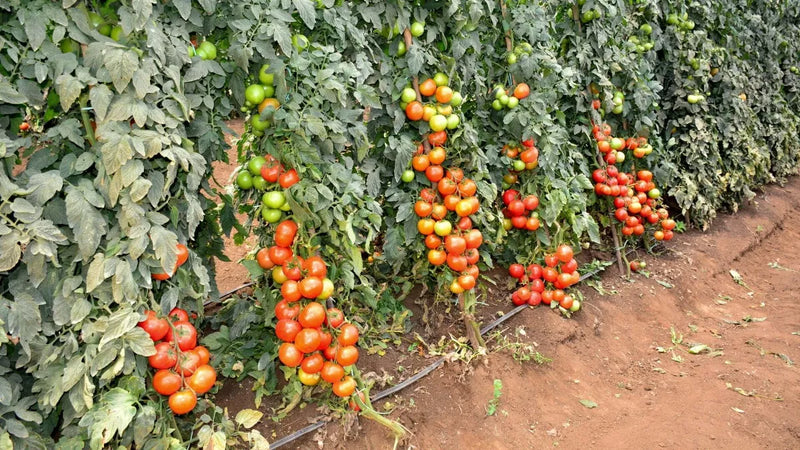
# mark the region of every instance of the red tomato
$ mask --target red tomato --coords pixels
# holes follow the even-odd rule
[[[283,343],[279,348],[279,358],[281,362],[285,365],[289,367],[296,367],[300,365],[304,356],[302,352],[292,343]]]
[[[301,324],[294,320],[288,319],[283,319],[278,321],[275,327],[275,331],[276,335],[281,341],[288,342],[294,342],[296,335],[304,328]]]
[[[298,320],[301,326],[305,328],[317,328],[321,326],[325,320],[326,316],[326,310],[319,302],[311,302],[306,305],[300,313]]]
[[[156,311],[148,310],[145,313],[146,319],[138,323],[138,326],[144,329],[150,336],[153,341],[158,341],[165,337],[169,329],[169,324],[167,320],[163,318],[158,318],[155,312]]]
[[[182,379],[180,375],[171,370],[165,369],[161,369],[156,372],[153,377],[152,384],[154,388],[159,394],[168,396],[179,390],[182,385]]]
[[[185,389],[171,394],[168,402],[171,410],[177,415],[182,415],[188,413],[196,406],[197,400],[196,394],[191,389]]]
[[[291,246],[295,238],[298,228],[297,224],[292,220],[284,220],[276,226],[274,239],[277,246],[287,248]]]
[[[321,339],[320,332],[315,328],[304,328],[295,336],[294,344],[299,351],[305,353],[310,353],[317,350],[319,347]]]
[[[186,351],[195,348],[197,344],[197,332],[194,326],[190,322],[185,321],[174,322],[173,326],[175,331],[171,328],[168,332],[165,338],[166,342],[173,342],[174,338],[176,338],[179,347],[181,351]]]
[[[312,374],[319,373],[322,369],[325,362],[324,357],[319,353],[314,353],[305,357],[301,364],[301,369],[308,374]]]
[[[211,366],[206,364],[204,365],[200,365],[186,381],[187,386],[193,390],[197,394],[203,394],[209,391],[215,384],[217,377],[216,370]]]
[[[299,182],[299,177],[295,169],[292,169],[286,172],[285,172],[279,176],[278,181],[281,187],[285,189],[290,187]]]
[[[340,309],[336,308],[329,308],[327,311],[327,324],[334,329],[339,327],[344,321],[344,315]]]
[[[358,359],[359,355],[358,349],[353,345],[347,346],[339,347],[336,354],[336,361],[343,366],[346,367],[356,363]]]
[[[148,359],[150,366],[156,369],[169,369],[175,367],[178,359],[176,350],[173,344],[166,342],[160,342],[155,345],[156,354],[152,355]]]
[[[332,389],[335,395],[343,398],[348,397],[354,393],[356,388],[356,382],[351,376],[347,376],[342,379],[334,383]]]
[[[312,256],[304,261],[303,267],[307,274],[307,276],[317,277],[323,280],[327,275],[327,265],[321,257],[317,256]]]
[[[518,279],[522,278],[525,274],[525,270],[523,265],[519,264],[512,264],[509,268],[509,275],[513,277]]]
[[[206,347],[202,346],[196,346],[192,351],[198,355],[200,361],[200,365],[208,364],[211,356],[209,351]]]
[[[323,365],[321,372],[320,371],[322,379],[329,383],[335,383],[342,379],[345,373],[343,368],[339,364],[330,361],[326,361]]]
[[[560,244],[556,251],[556,255],[559,261],[563,263],[569,262],[573,257],[573,251],[572,247],[566,244]]]
[[[275,309],[275,315],[278,320],[289,319],[294,319],[299,314],[300,308],[300,304],[295,304],[294,306],[290,306],[288,300],[284,299],[276,304]]]
[[[357,328],[354,324],[347,323],[341,326],[340,333],[338,337],[338,343],[342,346],[350,346],[355,345],[359,337],[359,333]]]
[[[188,321],[189,319],[188,313],[184,310],[176,307],[169,312],[168,316],[172,322],[184,321]]]
[[[309,299],[313,299],[317,297],[322,293],[323,285],[322,279],[314,276],[309,276],[302,279],[299,284],[299,291],[302,297]]]

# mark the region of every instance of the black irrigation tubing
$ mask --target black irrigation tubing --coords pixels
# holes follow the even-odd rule
[[[377,401],[402,390],[418,381],[431,373],[439,367],[445,362],[445,357],[439,357],[437,360],[408,379],[390,388],[384,390],[376,394],[370,401]],[[295,440],[324,426],[328,422],[323,419],[276,441],[270,445],[270,448],[278,448]],[[529,305],[525,304],[516,307],[507,313],[488,324],[479,331],[482,336],[516,315],[520,312],[528,308]],[[598,268],[593,271],[585,274],[580,277],[580,282],[599,273],[605,268]],[[233,290],[229,295],[237,290]]]

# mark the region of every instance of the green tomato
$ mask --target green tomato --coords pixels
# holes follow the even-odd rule
[[[413,170],[407,169],[402,173],[401,180],[406,183],[408,183],[414,180],[415,178],[415,174]]]
[[[431,129],[435,132],[441,131],[446,129],[447,125],[447,119],[444,115],[438,114],[434,114],[429,121],[429,125]]]
[[[105,23],[105,22],[101,15],[95,12],[89,12],[88,14],[89,22],[93,28],[97,29],[98,28]]]
[[[621,149],[625,145],[625,141],[619,138],[614,137],[616,138],[612,138],[610,142],[610,146],[613,150],[617,150]]]
[[[425,29],[425,24],[421,22],[416,22],[416,21],[411,24],[410,31],[413,37],[419,37],[424,33]]]
[[[397,56],[404,56],[407,50],[405,43],[406,42],[400,41],[397,45],[397,50],[396,52]]]
[[[691,30],[693,30],[695,27],[695,23],[692,21],[688,21],[685,23],[686,29]]]
[[[581,302],[578,300],[574,300],[573,303],[569,309],[570,312],[576,312],[580,310],[581,308]]]
[[[286,202],[285,194],[281,191],[270,191],[263,194],[262,198],[262,202],[267,208],[276,209],[280,209]]]
[[[416,100],[417,96],[416,95],[416,91],[412,88],[404,88],[401,94],[401,101],[407,103]]]
[[[587,23],[593,20],[594,18],[594,14],[592,10],[587,10],[582,14],[581,19],[582,23]]]
[[[639,53],[644,53],[646,50],[644,45],[637,45],[636,47],[636,51]]]
[[[285,212],[291,211],[291,206],[287,200],[279,209]]]
[[[516,63],[517,61],[517,55],[513,54],[515,53],[509,53],[507,57],[507,63],[508,65],[512,65]]]
[[[187,46],[187,51],[189,58],[193,58],[195,56],[199,56],[197,51],[195,47],[191,45]]]
[[[652,199],[657,199],[661,197],[660,189],[654,188],[649,191],[648,192],[648,197]]]
[[[215,45],[209,41],[204,41],[199,45],[198,50],[198,54],[205,60],[214,60],[217,55],[217,50]],[[202,55],[201,52],[205,54],[205,56]]]
[[[498,99],[497,101],[497,99],[492,102],[492,108],[497,111],[501,110],[503,107],[503,106]]]
[[[110,24],[104,23],[97,28],[97,31],[102,35],[106,36],[110,36],[112,30],[112,26]]]
[[[66,38],[61,41],[60,46],[60,50],[64,53],[76,53],[80,51],[80,45],[74,40],[70,38]]]
[[[703,97],[704,96],[700,95],[691,94],[687,96],[687,101],[691,104],[695,104],[703,100]]]
[[[520,172],[524,170],[526,165],[522,160],[516,159],[515,158],[512,165],[512,169],[517,172]]]
[[[265,98],[269,98],[274,97],[275,92],[275,88],[271,85],[265,85],[264,88]]]
[[[110,38],[117,42],[121,41],[119,40],[124,37],[122,27],[118,25],[116,25],[111,29],[110,34]]]
[[[267,120],[262,121],[258,115],[253,115],[251,119],[251,123],[253,130],[262,132],[266,130],[270,126],[270,122]]]
[[[434,76],[433,79],[437,87],[442,86],[447,86],[449,82],[449,77],[445,74],[441,72],[437,72]]]
[[[270,65],[268,64],[263,64],[259,71],[259,80],[262,85],[269,86],[273,85],[274,81],[274,74],[268,72]]]
[[[305,35],[301,34],[296,34],[292,36],[292,44],[299,53],[309,47],[309,40]]]
[[[457,114],[453,114],[449,116],[448,115],[446,122],[446,128],[450,130],[454,129],[458,127],[460,123],[460,118]]]
[[[254,176],[260,176],[262,166],[266,163],[266,159],[261,156],[256,156],[249,160],[247,167],[249,172]]]
[[[253,185],[254,188],[260,191],[263,191],[267,189],[268,185],[267,181],[262,177],[260,176],[255,176],[257,177],[252,177]]]
[[[463,99],[461,94],[457,91],[454,91],[450,103],[453,107],[457,107],[461,105],[463,103]]]
[[[667,16],[667,23],[671,25],[676,25],[679,21],[677,14],[673,13],[672,13]]]
[[[644,50],[647,51],[652,50],[654,46],[653,42],[648,42],[644,44],[643,43]]]
[[[532,46],[527,42],[524,42],[520,44],[519,45],[523,52],[527,54],[531,54],[533,50]]]
[[[593,17],[594,19],[598,19],[602,17],[602,13],[598,10],[593,10]]]
[[[325,300],[329,298],[333,295],[335,288],[334,283],[327,277],[323,279],[323,287],[322,291],[317,298],[319,300]]]
[[[617,152],[616,153],[616,163],[620,164],[620,163],[624,162],[625,158],[625,153],[620,151],[619,151]]]
[[[505,231],[509,231],[513,226],[511,219],[505,218],[504,217],[502,224],[503,228]],[[503,188],[506,189],[508,188]]]
[[[640,42],[638,37],[634,35],[631,35],[628,40],[632,43],[635,44],[639,44],[639,42]]]
[[[266,98],[266,94],[265,90],[263,86],[259,84],[252,84],[246,88],[245,95],[246,100],[255,105],[259,104]]]
[[[517,107],[519,104],[519,99],[513,96],[512,96],[508,98],[507,106],[509,109],[513,109]]]
[[[281,218],[283,214],[281,210],[277,209],[267,208],[262,208],[261,213],[262,211],[262,217],[266,222],[271,223],[277,223]]]
[[[498,99],[501,104],[505,106],[508,105],[509,99],[511,97],[507,96],[509,95],[503,94]]]
[[[253,188],[253,180],[251,174],[247,171],[241,171],[238,175],[236,181],[239,188],[243,190],[248,190]]]
[[[616,105],[612,110],[613,113],[616,114],[621,114],[624,110],[624,105]]]
[[[652,26],[648,23],[644,23],[646,24],[642,24],[639,29],[644,33],[644,34],[649,35],[652,33]]]
[[[500,99],[503,95],[507,95],[506,91],[502,85],[499,85],[495,86],[495,99]]]

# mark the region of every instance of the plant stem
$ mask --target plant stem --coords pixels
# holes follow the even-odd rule
[[[94,146],[96,142],[94,131],[91,125],[91,120],[89,116],[88,111],[84,109],[87,105],[88,101],[88,94],[82,94],[79,99],[80,112],[81,114],[83,125],[86,131],[86,136],[87,140],[90,144],[90,146]]]

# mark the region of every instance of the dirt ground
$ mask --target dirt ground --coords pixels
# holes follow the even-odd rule
[[[800,179],[793,179],[785,187],[771,186],[735,215],[719,217],[708,232],[693,231],[677,235],[660,257],[646,256],[647,272],[624,281],[612,266],[591,288],[586,282],[580,288],[586,298],[583,309],[569,320],[543,307],[523,311],[499,327],[511,342],[529,343],[553,362],[543,365],[516,362],[507,351],[493,352],[468,364],[449,362],[413,386],[373,405],[401,422],[411,432],[400,448],[428,449],[451,448],[505,449],[514,447],[531,448],[800,448],[800,374],[794,364],[800,360],[800,299],[793,288],[800,272],[800,226],[794,219],[800,203]],[[410,303],[415,326],[406,343],[383,358],[365,355],[358,364],[362,371],[373,371],[398,383],[434,360],[432,356],[406,351],[415,331],[430,339],[461,331],[457,323],[424,333],[419,323],[419,304]],[[336,419],[317,432],[289,444],[284,448],[392,448],[394,441],[382,426],[361,418],[357,436],[343,439],[345,426]],[[272,441],[321,417],[311,406],[296,412],[277,425],[268,419],[271,412],[267,404],[263,422],[257,426]],[[254,407],[248,383],[228,382],[216,399],[234,411]],[[485,323],[500,310],[511,310],[508,289],[491,289],[481,310]],[[246,282],[246,272],[234,263],[219,263],[218,281],[222,292]],[[496,379],[502,383],[494,416],[487,415]],[[231,247],[229,255],[234,261],[248,250]],[[502,287],[507,279],[497,271],[492,275]]]

